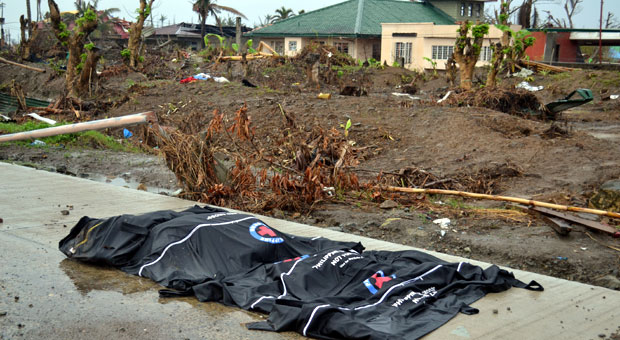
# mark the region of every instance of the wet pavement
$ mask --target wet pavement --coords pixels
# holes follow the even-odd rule
[[[67,259],[57,249],[58,242],[82,216],[105,217],[128,213],[135,214],[162,209],[182,209],[192,206],[193,202],[17,166],[0,163],[0,245],[0,339],[302,339],[295,333],[271,333],[246,330],[245,323],[263,320],[265,316],[214,303],[199,303],[194,297],[161,299],[157,293],[162,287],[146,279],[128,275],[116,269],[89,265]],[[473,304],[481,313],[471,316],[459,315],[425,338],[432,339],[538,339],[546,338],[591,339],[607,338],[620,330],[620,292],[515,270],[516,277],[523,281],[536,280],[546,288],[542,293],[516,289],[497,294],[492,294]],[[369,249],[401,250],[412,248],[366,238],[265,217],[265,222],[285,232],[307,236],[322,236],[341,240],[360,241]],[[436,253],[432,254],[450,261],[466,261],[485,267],[489,264]]]

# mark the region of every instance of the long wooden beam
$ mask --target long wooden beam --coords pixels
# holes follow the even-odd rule
[[[387,186],[389,187],[382,188],[389,191],[411,193],[439,194],[444,195],[452,195],[480,199],[514,202],[530,206],[535,206],[558,210],[567,211],[580,212],[607,216],[620,219],[620,213],[595,209],[577,207],[554,204],[526,199],[504,196],[499,196],[451,190],[433,189],[423,189]]]
[[[157,124],[157,117],[153,111],[112,118],[93,121],[60,126],[5,135],[0,135],[0,143],[3,142],[16,141],[30,139],[40,138],[64,134],[68,134],[86,131],[129,126],[150,123]]]
[[[7,59],[0,57],[0,62],[1,62],[16,66],[30,70],[39,72],[44,73],[47,71],[44,69],[34,67],[22,64],[7,60]]]

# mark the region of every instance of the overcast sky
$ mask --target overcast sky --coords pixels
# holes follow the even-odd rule
[[[244,20],[244,24],[251,26],[259,23],[261,18],[268,14],[273,14],[275,10],[283,6],[293,9],[296,13],[303,8],[306,12],[342,2],[344,0],[315,0],[311,1],[289,0],[218,0],[217,4],[235,8],[244,14],[249,20]],[[156,26],[160,25],[159,19],[162,14],[167,18],[165,23],[193,22],[199,23],[198,15],[192,12],[191,0],[155,0],[153,13]],[[573,17],[576,28],[599,28],[600,0],[584,0],[581,6],[581,11]],[[13,39],[19,36],[19,16],[26,13],[25,0],[0,0],[0,3],[5,3],[4,16],[6,18],[5,31],[9,30]],[[121,11],[115,15],[128,19],[132,18],[139,3],[139,0],[99,0],[99,8],[118,7]],[[566,18],[562,5],[567,0],[538,0],[543,4],[538,5],[539,11],[544,18],[543,10],[550,10],[555,17]],[[620,20],[620,0],[604,0],[604,13],[611,12]],[[75,10],[74,0],[56,0],[61,11]],[[36,18],[36,0],[31,0],[33,17]],[[42,0],[42,14],[49,10],[46,0]],[[499,1],[485,4],[485,8],[496,7]],[[213,22],[211,17],[209,22]],[[520,0],[516,0],[519,4]]]

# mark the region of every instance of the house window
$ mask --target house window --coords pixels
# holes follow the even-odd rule
[[[395,55],[396,61],[398,61],[402,58],[403,59],[405,64],[411,64],[412,44],[411,42],[396,42],[395,47]]]
[[[273,41],[273,46],[276,53],[280,54],[284,54],[284,42],[282,41]]]
[[[432,58],[430,59],[439,60],[446,60],[453,54],[454,50],[454,46],[445,46],[433,45],[432,48]]]
[[[460,12],[460,16],[465,16],[466,14],[466,5],[465,3],[461,3]]]
[[[483,46],[481,49],[479,59],[481,61],[489,61],[491,60],[493,51],[492,50],[490,46]]]
[[[334,45],[339,52],[347,54],[349,53],[349,43],[336,42]]]
[[[482,4],[476,4],[476,17],[481,17],[482,13]]]
[[[468,5],[468,16],[471,17],[473,16],[473,4],[471,3],[469,4]]]
[[[297,51],[297,41],[289,41],[289,51]]]

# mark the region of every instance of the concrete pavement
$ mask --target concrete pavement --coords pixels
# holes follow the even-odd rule
[[[57,249],[58,242],[83,215],[101,218],[122,214],[138,214],[161,209],[182,209],[192,206],[194,202],[124,188],[8,164],[0,162],[0,216],[4,221],[0,226],[0,339],[26,338],[107,339],[300,339],[299,335],[291,333],[276,334],[245,330],[244,323],[260,320],[262,315],[212,303],[199,303],[193,298],[159,299],[157,290],[161,287],[148,280],[125,274],[118,270],[82,264],[65,258]],[[513,288],[500,294],[490,294],[472,305],[481,312],[474,316],[459,315],[424,339],[599,339],[620,331],[620,292],[522,271],[509,269],[522,281],[536,280],[546,288],[542,293]],[[414,249],[409,247],[266,217],[261,217],[265,222],[284,232],[306,236],[321,236],[339,240],[360,241],[369,249],[395,250]],[[432,252],[436,256],[452,262],[465,261],[485,267],[490,264]],[[62,215],[60,210],[69,210],[70,215]]]

